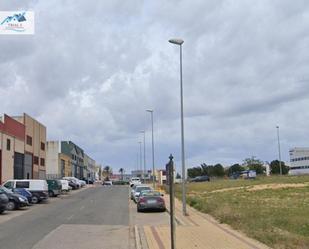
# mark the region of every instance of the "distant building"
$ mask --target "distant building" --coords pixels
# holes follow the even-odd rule
[[[290,175],[294,175],[309,174],[309,148],[307,148],[295,147],[289,151],[290,157],[290,168],[289,173]]]
[[[85,177],[84,174],[84,166],[85,168],[84,161],[84,150],[72,142],[70,141],[61,141],[61,153],[62,153],[71,157],[71,161],[72,175],[73,176],[79,179],[81,179]]]
[[[96,178],[96,164],[95,160],[91,158],[91,157],[86,154],[84,154],[84,166],[85,164],[84,171],[84,177],[87,179],[95,180]]]
[[[156,174],[156,178],[158,182],[159,185],[162,185],[167,183],[167,173],[166,169],[161,169],[157,170]]]
[[[57,179],[68,176],[72,176],[72,172],[71,157],[63,153],[61,153],[61,142],[57,141],[49,141],[47,142],[46,165],[46,178],[49,179]]]

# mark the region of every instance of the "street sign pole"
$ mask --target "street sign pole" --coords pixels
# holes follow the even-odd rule
[[[170,223],[171,241],[171,249],[175,249],[176,248],[175,243],[175,211],[174,192],[174,166],[172,153],[169,158],[170,160],[168,164],[168,168],[169,184],[170,203]]]

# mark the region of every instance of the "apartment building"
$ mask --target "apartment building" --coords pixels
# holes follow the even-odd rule
[[[28,178],[24,171],[23,165],[24,157],[25,128],[25,126],[12,118],[5,114],[0,119],[0,184],[9,179],[13,179]]]
[[[25,142],[24,151],[24,175],[31,179],[46,179],[46,168],[45,164],[46,158],[46,152],[45,148],[46,144],[46,127],[42,124],[30,116],[24,113],[22,116],[18,116],[12,117],[16,120],[25,126],[25,133],[24,138]]]

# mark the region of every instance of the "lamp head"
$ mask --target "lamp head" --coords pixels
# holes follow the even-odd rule
[[[180,45],[181,45],[185,42],[181,39],[170,39],[169,42],[173,44]]]

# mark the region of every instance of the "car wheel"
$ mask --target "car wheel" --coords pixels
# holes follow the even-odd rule
[[[34,195],[33,195],[31,199],[31,201],[33,204],[37,204],[39,201],[38,197]]]
[[[7,203],[7,207],[6,205],[7,210],[14,210],[16,207],[16,205],[14,201],[10,201]]]
[[[48,191],[49,197],[54,197],[55,196],[53,192],[54,191]]]
[[[6,209],[0,209],[0,214],[2,214],[5,210]]]
[[[139,208],[137,208],[137,212],[140,212],[143,211]]]

